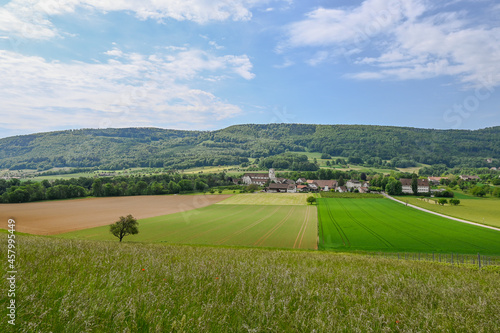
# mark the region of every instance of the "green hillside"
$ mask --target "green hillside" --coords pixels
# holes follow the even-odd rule
[[[493,165],[486,163],[486,158],[495,158],[493,164],[497,165],[500,158],[500,126],[478,130],[439,130],[399,127],[356,125],[329,125],[275,124],[259,125],[251,124],[233,126],[215,131],[186,131],[152,128],[96,129],[70,130],[5,138],[0,140],[0,168],[45,170],[55,167],[99,167],[103,169],[120,169],[132,167],[163,167],[171,169],[181,169],[203,166],[232,165],[244,163],[250,158],[267,157],[288,152],[317,152],[337,156],[350,157],[374,164],[380,164],[392,159],[394,166],[403,167],[419,163],[432,164],[443,163],[450,167],[459,166],[480,167]]]

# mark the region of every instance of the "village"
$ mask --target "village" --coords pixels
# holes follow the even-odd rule
[[[249,185],[256,185],[265,187],[264,192],[273,193],[291,193],[314,192],[345,192],[370,193],[370,183],[366,181],[351,179],[340,183],[336,180],[322,180],[299,178],[295,180],[285,178],[277,177],[274,169],[270,168],[268,173],[246,173],[239,179],[234,179],[234,182]],[[444,189],[431,189],[431,186],[439,185],[441,180],[447,177],[429,177],[426,179],[417,179],[418,193],[434,193],[444,191]],[[399,179],[402,185],[402,193],[407,194],[413,194],[412,183],[412,179],[404,178]],[[477,181],[481,178],[475,176],[461,175],[460,179],[468,181]]]

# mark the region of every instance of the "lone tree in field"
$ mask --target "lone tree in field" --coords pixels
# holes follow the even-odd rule
[[[306,201],[308,202],[306,203],[312,204],[316,202],[316,198],[312,196],[308,196],[310,197],[307,197]]]
[[[118,221],[110,225],[110,232],[119,239],[120,243],[124,237],[130,235],[138,234],[138,221],[130,214],[126,217],[121,216]]]

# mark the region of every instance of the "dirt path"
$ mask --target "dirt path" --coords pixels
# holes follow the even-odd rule
[[[169,195],[167,196],[145,196],[123,197],[97,198],[15,204],[0,204],[0,228],[7,229],[7,222],[10,217],[16,221],[16,231],[40,235],[50,235],[111,224],[121,216],[131,214],[136,218],[141,219],[186,211],[211,205],[227,198],[232,195]]]
[[[478,226],[485,228],[492,229],[500,232],[500,228],[498,228],[481,224],[449,216],[439,213],[428,210],[411,204],[408,204],[404,202],[392,197],[385,193],[383,193],[384,196],[399,203],[406,205],[409,207],[420,210],[421,211],[432,214],[449,219],[463,223],[465,223]]]

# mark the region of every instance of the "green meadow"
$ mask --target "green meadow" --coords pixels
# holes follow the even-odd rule
[[[349,251],[353,250],[403,252],[441,252],[494,254],[500,255],[500,231],[493,230],[454,221],[417,210],[387,199],[364,199],[322,198],[318,200],[319,230],[319,249]]]
[[[125,237],[124,242],[157,242],[183,244],[223,245],[252,246],[309,249],[316,249],[317,243],[317,214],[315,206],[297,205],[292,206],[282,205],[250,205],[219,204],[184,212],[139,220],[139,235]],[[117,240],[109,231],[109,226],[104,226],[57,235],[57,237],[99,240]]]
[[[246,194],[238,194],[217,203],[219,205],[229,204],[244,205],[305,205],[308,203],[306,201],[307,197],[312,195],[315,196],[315,194],[301,193],[250,193]]]
[[[428,201],[409,196],[402,197],[398,197],[398,199],[423,208],[446,215],[463,219],[470,221],[492,226],[496,227],[500,227],[500,198],[479,198],[466,195],[459,193],[455,193],[455,197],[460,200],[460,205],[454,206],[447,204],[443,206],[435,204],[433,200]]]
[[[500,292],[498,271],[482,270],[435,263],[408,261],[330,252],[217,247],[92,241],[18,235],[17,243],[23,254],[18,258],[16,327],[6,324],[6,309],[0,327],[2,332],[254,332],[500,332]],[[5,310],[9,301],[6,282],[0,285],[0,307]],[[2,249],[7,247],[7,235],[3,232],[0,236]]]

